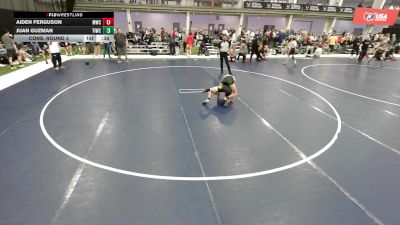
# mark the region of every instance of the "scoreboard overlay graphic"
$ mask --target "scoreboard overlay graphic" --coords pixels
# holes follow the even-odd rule
[[[14,40],[20,42],[111,42],[114,38],[114,12],[75,12],[71,13],[53,12],[14,12]]]

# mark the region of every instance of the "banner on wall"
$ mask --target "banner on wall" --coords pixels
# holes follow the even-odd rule
[[[244,8],[257,9],[265,9],[286,10],[298,10],[305,11],[324,12],[345,13],[354,13],[354,8],[350,7],[325,6],[316,5],[304,4],[298,4],[280,3],[252,1],[245,1],[244,4]]]
[[[382,9],[366,8],[356,8],[353,19],[353,24],[357,24],[378,25],[393,25],[395,22],[398,16],[399,12],[399,10]]]

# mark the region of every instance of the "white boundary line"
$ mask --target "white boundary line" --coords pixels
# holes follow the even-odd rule
[[[199,153],[192,134],[191,129],[188,122],[180,97],[178,93],[176,93],[177,95],[178,101],[180,106],[181,112],[185,121],[190,138],[194,149],[194,154],[196,158],[200,168],[203,177],[207,177],[202,163],[200,157]],[[213,207],[213,209],[216,219],[218,225],[222,225],[222,221],[220,215],[220,214],[216,206],[212,191],[209,185],[209,183],[207,180],[203,182],[205,182],[207,190],[208,190],[209,198]],[[174,87],[177,90],[174,78],[171,75],[171,79]],[[188,90],[197,90],[195,89],[185,89]]]
[[[199,177],[188,177],[168,176],[140,173],[116,168],[94,162],[74,154],[61,146],[49,135],[44,124],[44,116],[47,109],[52,102],[59,96],[70,89],[86,82],[96,79],[116,74],[120,74],[125,72],[145,70],[169,68],[200,68],[215,69],[219,70],[221,68],[214,67],[192,66],[163,66],[159,67],[152,67],[132,69],[115,72],[102,75],[87,79],[70,86],[53,96],[44,106],[40,114],[40,126],[44,135],[50,143],[60,151],[69,156],[77,160],[95,167],[117,173],[133,176],[147,178],[164,180],[195,181],[218,180],[227,180],[247,178],[270,174],[290,169],[309,161],[319,156],[329,149],[336,141],[341,130],[341,119],[339,114],[330,102],[317,93],[305,87],[293,82],[280,78],[260,73],[235,69],[231,69],[240,72],[250,73],[282,81],[293,85],[303,89],[315,95],[324,101],[333,111],[337,119],[337,128],[333,137],[325,146],[313,154],[300,160],[287,165],[268,170],[244,174],[221,176]]]
[[[81,163],[78,167],[78,168],[75,172],[65,192],[62,203],[56,212],[56,213],[52,219],[51,225],[53,225],[57,224],[59,217],[64,210],[68,203],[77,185],[84,170],[86,166],[86,164],[85,163]],[[110,113],[106,113],[99,124],[96,130],[95,134],[87,151],[86,156],[89,156],[90,153],[93,149],[96,142],[107,122]]]
[[[2,90],[13,85],[22,81],[38,74],[52,67],[51,61],[48,65],[43,62],[39,62],[29,66],[25,68],[19,69],[8,74],[0,76],[0,90]],[[159,59],[187,59],[189,58],[185,55],[172,56],[164,55],[151,56],[149,55],[128,55],[128,59],[151,59]],[[94,59],[97,60],[102,59],[102,56],[96,57],[92,55],[78,55],[70,56],[62,55],[63,62],[72,59],[85,59],[90,60]],[[347,54],[333,54],[331,55],[322,55],[321,58],[346,58],[350,59],[350,56]],[[217,55],[213,56],[202,56],[192,55],[190,58],[211,60],[212,59],[218,59]],[[286,55],[269,55],[268,58],[271,59],[277,59],[286,58]],[[309,59],[302,55],[298,55],[296,59]],[[383,67],[389,69],[399,69],[392,67]],[[112,60],[118,59],[112,55]],[[110,61],[107,58],[106,61]]]
[[[52,65],[51,60],[47,60],[50,61],[47,65],[45,61],[39,62],[25,67],[1,76],[0,77],[0,91],[20,82],[38,74],[48,69],[53,68],[53,63]],[[62,61],[63,63],[71,59],[70,57],[66,56],[62,56]],[[63,71],[61,70],[62,71],[57,71],[59,72]]]
[[[200,159],[199,153],[197,149],[197,147],[195,143],[187,118],[182,105],[181,102],[179,102],[181,111],[185,121],[189,134],[193,147],[195,152],[194,153],[197,160],[203,177],[206,177],[206,174],[204,168]],[[209,197],[212,204],[214,213],[216,217],[216,222],[217,220],[218,225],[222,225],[221,218],[218,210],[216,206],[215,202],[211,189],[207,180],[205,180],[206,187],[208,191]]]
[[[306,162],[313,167],[316,170],[321,173],[321,175],[325,177],[329,180],[348,198],[355,204],[369,217],[377,224],[380,225],[384,225],[384,223],[380,220],[354,197],[340,185],[320,167],[314,162],[314,161],[310,160]],[[300,157],[304,159],[307,158],[306,154],[303,152],[287,138],[282,134],[274,127],[271,125],[263,118],[251,107],[242,100],[243,99],[238,98],[239,101],[252,112],[265,124],[288,144]],[[311,106],[311,107],[335,120],[336,118],[329,115],[315,107]]]
[[[400,156],[400,150],[394,149],[396,148],[391,147],[380,141],[374,138],[360,130],[356,128],[355,128],[343,121],[342,120],[342,124],[353,130],[358,133],[367,138],[388,149],[397,154]],[[336,120],[336,118],[332,116],[325,112],[321,109],[312,105],[308,105],[318,111],[324,115],[332,119]]]
[[[185,54],[182,54],[178,55],[173,55],[175,56],[167,55],[158,55],[154,56],[148,55],[128,55],[128,59],[182,59],[205,59],[209,60],[214,59],[220,59],[218,58],[220,57],[215,54],[208,56],[200,55],[202,56],[195,55],[191,55],[189,58],[189,56]],[[324,54],[320,56],[322,57],[320,58],[332,58],[347,59],[345,58],[351,59],[350,54]],[[76,59],[102,59],[104,55],[101,55],[94,57],[94,55],[73,55],[75,56],[70,56],[71,58]],[[270,54],[269,56],[268,54],[268,59],[280,59],[285,58],[288,56],[286,55],[274,55]],[[298,59],[313,59],[303,54],[297,54],[296,57]],[[112,59],[117,59],[117,57],[115,56],[111,56]],[[246,57],[249,58],[251,54],[247,54]],[[64,57],[64,55],[61,56]],[[397,56],[399,55],[394,55]],[[110,59],[105,59],[108,60]]]
[[[197,93],[200,93],[204,92],[204,89],[180,89],[177,91],[181,94]]]
[[[352,95],[367,99],[375,101],[392,105],[396,106],[400,106],[400,104],[386,101],[370,97],[359,94],[341,89],[327,84],[317,80],[309,76],[304,72],[305,70],[306,69],[310,67],[321,66],[344,65],[362,66],[373,67],[378,67],[376,66],[363,65],[353,64],[316,64],[312,65],[306,66],[301,69],[302,74],[307,78],[313,81],[322,85],[341,92]],[[384,69],[400,69],[400,68],[390,67],[381,67]]]

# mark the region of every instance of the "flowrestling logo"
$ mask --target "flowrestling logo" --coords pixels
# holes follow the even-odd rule
[[[368,8],[356,8],[353,19],[353,24],[358,24],[379,25],[393,25],[395,22],[397,18],[399,11],[399,10],[380,9]]]

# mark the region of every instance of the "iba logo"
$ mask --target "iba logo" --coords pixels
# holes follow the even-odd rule
[[[367,21],[386,21],[388,16],[386,16],[388,15],[384,13],[380,13],[374,12],[375,13],[366,12],[364,14],[364,19]]]

